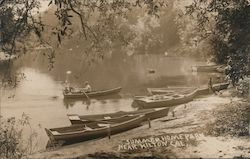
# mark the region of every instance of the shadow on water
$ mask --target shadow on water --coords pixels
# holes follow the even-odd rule
[[[82,105],[85,106],[86,106],[87,111],[93,102],[93,100],[97,100],[104,104],[107,102],[104,100],[108,100],[114,103],[117,102],[118,102],[118,100],[122,98],[121,95],[117,94],[116,95],[112,95],[100,97],[97,97],[89,99],[84,98],[68,99],[64,98],[63,101],[63,103],[66,109],[70,109],[68,108],[73,107],[75,106],[77,102],[82,102]]]
[[[5,82],[6,83],[11,84],[11,80],[14,80],[11,78],[13,75],[13,73],[11,73],[15,70],[12,70],[13,65],[13,61],[0,61],[0,78],[1,82]]]

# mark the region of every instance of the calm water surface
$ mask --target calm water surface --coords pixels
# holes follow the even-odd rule
[[[70,125],[67,114],[93,114],[114,112],[123,110],[126,111],[135,110],[131,105],[133,95],[147,95],[146,87],[182,86],[198,86],[207,83],[208,76],[203,74],[193,74],[191,71],[191,65],[198,63],[193,60],[185,58],[167,57],[160,55],[138,55],[130,57],[124,56],[116,56],[110,57],[98,62],[92,63],[90,66],[78,58],[80,56],[72,54],[57,55],[54,67],[50,72],[48,69],[48,60],[42,56],[38,55],[26,56],[19,59],[14,63],[13,69],[17,72],[24,73],[25,78],[20,81],[16,88],[10,88],[2,90],[1,107],[1,114],[6,117],[14,116],[19,117],[24,113],[29,115],[31,119],[31,124],[38,133],[39,147],[43,149],[46,144],[48,139],[45,133],[44,128],[60,127]],[[104,99],[91,99],[90,105],[82,100],[63,100],[62,91],[66,77],[71,85],[79,87],[83,86],[84,81],[88,80],[94,89],[104,89],[119,86],[123,87],[120,97],[112,97]],[[65,72],[69,70],[73,73],[67,76]],[[155,70],[155,73],[150,73],[150,70]]]

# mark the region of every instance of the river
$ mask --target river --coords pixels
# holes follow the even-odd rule
[[[151,87],[182,86],[199,86],[207,83],[209,74],[194,74],[191,70],[191,66],[199,62],[189,58],[169,57],[162,55],[140,55],[128,56],[116,55],[108,57],[103,60],[96,61],[89,64],[81,60],[78,55],[68,54],[58,55],[51,71],[49,68],[49,63],[46,57],[39,55],[30,54],[32,55],[25,55],[14,62],[12,69],[16,73],[23,73],[24,77],[17,84],[15,88],[9,87],[1,90],[1,115],[5,117],[15,117],[20,118],[23,113],[27,114],[31,118],[30,121],[33,128],[38,134],[37,140],[39,149],[44,149],[48,139],[43,128],[51,128],[71,125],[66,114],[94,114],[121,111],[125,111],[136,110],[131,105],[133,101],[133,96],[138,95],[147,95],[146,88]],[[64,87],[64,82],[67,78],[71,85],[79,87],[83,86],[84,81],[88,81],[94,89],[103,89],[121,86],[122,90],[119,97],[112,97],[104,99],[91,99],[91,103],[87,105],[84,100],[69,101],[63,99],[62,91]],[[70,70],[72,74],[65,75]]]

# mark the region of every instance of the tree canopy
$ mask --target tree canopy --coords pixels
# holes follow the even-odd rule
[[[43,30],[43,26],[39,19],[35,13],[38,12],[38,11],[40,4],[37,0],[18,0],[14,1],[10,0],[1,0],[0,3],[0,50],[4,51],[6,53],[10,54],[14,53],[22,48],[21,45],[25,42],[25,38],[33,31],[36,35],[41,36],[41,31]]]
[[[0,48],[6,52],[13,53],[17,51],[15,49],[18,44],[23,44],[25,37],[29,36],[32,31],[41,39],[45,27],[49,27],[52,32],[57,38],[59,44],[61,43],[63,38],[72,34],[73,26],[74,23],[80,23],[80,29],[78,33],[88,42],[85,46],[97,50],[102,48],[109,47],[113,42],[118,40],[127,46],[130,39],[134,37],[131,33],[125,30],[122,22],[127,20],[127,15],[134,9],[140,8],[150,15],[159,17],[158,12],[160,7],[166,6],[165,1],[155,0],[157,1],[149,0],[135,0],[131,1],[127,0],[83,0],[52,0],[48,2],[48,6],[51,6],[54,14],[56,16],[55,21],[58,23],[52,26],[48,24],[47,25],[43,23],[39,14],[40,2],[39,0],[19,0],[15,1],[7,0],[2,0],[0,4],[1,13],[0,14],[1,28],[0,35],[1,39]],[[77,21],[73,19],[78,18]]]
[[[59,46],[65,37],[69,37],[73,34],[77,34],[86,41],[81,44],[91,51],[85,51],[98,53],[103,52],[106,48],[116,47],[115,45],[133,47],[132,42],[139,45],[138,39],[149,45],[162,42],[158,33],[149,31],[145,32],[147,35],[135,33],[136,28],[128,25],[128,22],[133,16],[139,10],[153,17],[157,18],[161,17],[161,9],[173,1],[155,0],[63,0],[54,0],[48,1],[48,6],[51,6],[51,11],[55,17],[52,24],[44,23],[39,12],[41,5],[39,0],[0,0],[0,49],[5,52],[10,54],[26,50],[27,37],[36,35],[40,41],[43,41],[44,29],[55,38]],[[195,19],[197,26],[196,34],[200,37],[195,39],[196,43],[206,41],[217,63],[229,65],[226,72],[234,84],[249,74],[249,69],[250,27],[250,4],[249,0],[193,0],[193,4],[187,7],[187,14],[192,15]],[[154,25],[152,20],[148,20],[148,29]],[[148,33],[157,34],[157,36],[152,36]],[[55,56],[50,54],[49,59]],[[103,54],[97,54],[102,58]]]
[[[193,4],[187,7],[187,14],[192,15],[196,20],[198,25],[197,30],[200,34],[200,39],[204,39],[208,41],[212,49],[212,52],[215,57],[215,62],[222,64],[227,64],[227,68],[226,73],[231,80],[233,84],[235,84],[249,74],[250,62],[250,1],[248,0],[194,0]]]

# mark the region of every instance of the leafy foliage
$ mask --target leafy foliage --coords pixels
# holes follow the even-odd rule
[[[63,41],[65,37],[70,38],[73,34],[77,35],[86,40],[80,45],[85,45],[85,52],[90,53],[97,53],[92,55],[103,59],[103,52],[107,52],[111,48],[117,48],[117,46],[131,46],[131,44],[137,35],[135,32],[134,28],[129,26],[128,15],[133,16],[133,11],[138,10],[158,18],[160,9],[167,6],[166,2],[162,0],[116,0],[112,1],[106,0],[84,0],[86,1],[78,0],[52,0],[47,3],[55,16],[53,20],[53,25],[44,23],[39,14],[40,2],[39,0],[18,0],[18,1],[2,0],[0,6],[2,10],[0,14],[1,28],[2,32],[0,32],[1,41],[0,46],[4,52],[12,53],[16,52],[15,48],[20,48],[20,44],[23,48],[23,51],[26,50],[27,40],[33,41],[35,38],[26,39],[33,32],[38,36],[39,40],[43,42],[47,40],[53,43],[54,36],[58,42],[56,46],[59,46]],[[45,34],[54,35],[53,39],[49,38],[43,40]],[[54,58],[53,51],[52,52],[52,58]],[[49,59],[53,64],[53,59]],[[49,34],[51,30],[53,34]]]
[[[192,15],[196,20],[201,39],[208,40],[213,50],[213,54],[217,63],[224,64],[228,65],[227,73],[229,77],[234,85],[241,79],[249,74],[250,62],[250,42],[250,2],[247,0],[219,0],[221,1],[213,0],[194,0],[193,4],[187,7],[187,14]]]
[[[238,85],[236,86],[237,90],[239,96],[242,97],[242,96],[248,98],[250,101],[249,96],[250,98],[249,94],[250,96],[250,78],[246,78],[246,79],[239,81]]]
[[[16,119],[13,117],[6,120],[5,121],[2,117],[1,119],[0,136],[0,153],[1,159],[12,159],[25,158],[28,154],[32,153],[34,146],[34,140],[37,135],[34,131],[29,138],[28,142],[24,142],[23,131],[26,126],[30,126],[29,122],[29,118],[27,115],[23,114],[21,119]]]
[[[38,10],[40,5],[39,1],[35,0],[18,0],[14,1],[10,0],[2,0],[0,4],[0,50],[3,50],[5,53],[12,54],[19,50],[17,50],[17,45],[19,49],[21,48],[25,49],[24,46],[25,38],[33,32],[39,37],[41,36],[41,33],[43,29],[43,25],[40,20],[38,16],[34,13],[38,12]]]
[[[56,9],[54,13],[58,20],[58,24],[53,28],[53,32],[57,37],[59,44],[61,43],[63,38],[67,35],[72,35],[74,28],[74,24],[80,23],[80,29],[77,33],[86,40],[84,43],[87,52],[97,53],[99,57],[103,58],[103,52],[108,49],[117,47],[117,45],[127,46],[131,46],[131,41],[133,41],[137,35],[135,32],[134,28],[129,26],[129,20],[128,15],[133,16],[134,11],[138,9],[149,14],[155,17],[159,17],[158,13],[160,7],[166,6],[166,2],[158,0],[155,1],[151,0],[132,0],[134,1],[126,0],[116,0],[112,1],[106,0],[94,0],[96,1],[88,0],[83,1],[79,0],[51,0],[49,4],[55,6]],[[76,17],[79,20],[75,20]]]
[[[233,103],[224,106],[214,113],[215,118],[216,117],[215,121],[211,122],[206,125],[204,130],[206,134],[216,136],[227,135],[236,136],[248,136],[249,134],[249,122],[250,118],[249,117],[250,109],[250,105],[247,103]]]

